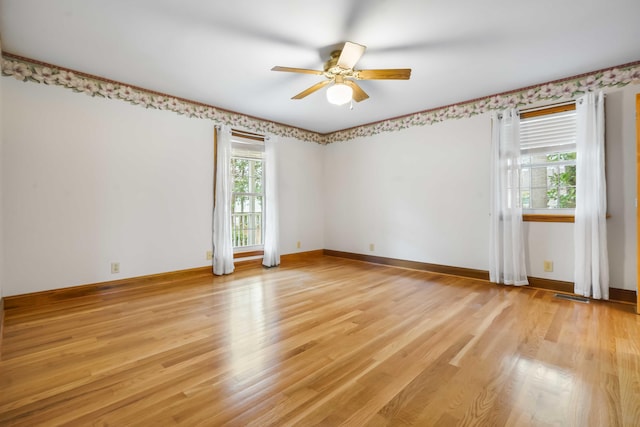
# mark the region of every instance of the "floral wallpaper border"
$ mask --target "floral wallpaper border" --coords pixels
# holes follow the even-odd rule
[[[185,116],[211,120],[215,123],[228,125],[260,133],[271,134],[324,144],[343,141],[406,129],[412,127],[429,125],[451,119],[467,118],[493,110],[528,105],[545,100],[573,99],[589,91],[610,87],[621,87],[633,83],[640,83],[640,61],[513,91],[420,112],[400,117],[327,134],[322,134],[252,117],[238,113],[117,82],[10,54],[5,52],[1,61],[2,75],[11,76],[21,81],[61,86],[86,95],[117,99],[148,108],[171,111]]]
[[[555,81],[482,98],[420,112],[400,117],[340,131],[325,135],[324,144],[349,140],[359,137],[373,136],[382,133],[402,130],[412,127],[429,125],[447,120],[466,118],[490,111],[529,105],[542,101],[566,99],[574,99],[589,91],[612,87],[622,87],[632,83],[640,84],[640,61]]]
[[[172,111],[178,114],[190,117],[211,120],[216,124],[228,125],[260,133],[294,138],[322,144],[324,140],[323,135],[310,131],[252,117],[212,106],[117,82],[11,54],[3,52],[1,66],[3,76],[11,76],[21,81],[61,86],[93,97],[100,97],[125,101],[131,104],[154,109]]]

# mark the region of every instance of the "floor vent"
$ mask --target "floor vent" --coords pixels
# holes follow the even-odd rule
[[[589,299],[584,297],[571,295],[563,294],[555,294],[554,296],[557,298],[561,299],[568,300],[585,303],[589,303]]]

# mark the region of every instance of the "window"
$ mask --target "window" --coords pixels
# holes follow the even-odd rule
[[[575,103],[573,103],[520,113],[521,159],[521,176],[520,197],[523,209],[531,211],[540,210],[574,209],[576,198],[576,134]]]
[[[232,138],[231,174],[232,178],[232,199],[231,208],[232,242],[234,249],[261,249],[264,241],[264,166],[263,162],[264,146],[264,138],[258,135],[241,132],[233,130]]]

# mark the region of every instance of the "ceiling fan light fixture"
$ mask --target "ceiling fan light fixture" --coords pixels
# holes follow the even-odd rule
[[[326,93],[328,102],[335,105],[343,105],[350,101],[353,95],[353,91],[351,87],[345,84],[337,83],[332,85],[327,89]]]

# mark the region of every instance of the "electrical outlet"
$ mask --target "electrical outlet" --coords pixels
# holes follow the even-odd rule
[[[208,260],[212,260],[213,254],[214,253],[210,250],[206,252],[206,259]]]
[[[553,272],[553,261],[547,260],[545,260],[543,264],[544,270],[546,272]]]
[[[111,274],[116,274],[120,272],[120,266],[119,262],[112,262],[111,265]]]
[[[375,251],[375,247],[374,243],[370,243],[369,245],[369,249],[371,252]]]
[[[297,241],[297,245],[296,246],[298,249],[301,248],[301,242],[299,241]]]

